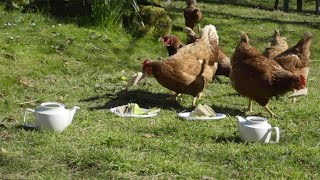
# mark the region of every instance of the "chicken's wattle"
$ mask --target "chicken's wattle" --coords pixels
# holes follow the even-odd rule
[[[145,73],[149,75],[152,75],[152,67],[151,66],[147,66],[152,62],[150,60],[146,59],[145,59],[143,63],[142,71]]]
[[[307,84],[306,79],[303,75],[302,75],[300,75],[300,79],[302,86],[306,87],[306,82]]]

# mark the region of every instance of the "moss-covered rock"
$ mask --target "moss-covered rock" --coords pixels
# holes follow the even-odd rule
[[[141,6],[140,8],[140,12],[138,13],[131,12],[124,16],[124,27],[128,29],[133,35],[137,36],[150,35],[156,38],[157,38],[171,31],[170,30],[172,25],[170,17],[167,15],[166,11],[162,8],[157,7],[153,6]]]

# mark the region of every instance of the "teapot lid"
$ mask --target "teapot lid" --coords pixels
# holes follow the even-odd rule
[[[55,102],[44,102],[43,104],[42,102],[38,108],[36,108],[36,111],[39,111],[37,112],[41,111],[41,112],[50,110],[50,111],[65,109],[65,105],[61,103]]]
[[[40,106],[43,107],[50,109],[53,108],[57,108],[64,107],[64,104],[56,102],[44,102],[46,103],[41,103]]]
[[[245,125],[253,127],[270,127],[271,125],[269,124],[267,119],[262,117],[256,116],[249,116],[246,118]]]

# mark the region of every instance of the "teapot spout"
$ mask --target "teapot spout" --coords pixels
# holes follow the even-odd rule
[[[239,125],[241,123],[242,123],[246,121],[246,119],[241,116],[236,116],[238,120]]]
[[[69,119],[70,117],[69,122],[70,125],[73,120],[74,115],[77,110],[81,108],[77,106],[74,106],[73,108],[69,110],[70,112],[69,111],[70,114]]]

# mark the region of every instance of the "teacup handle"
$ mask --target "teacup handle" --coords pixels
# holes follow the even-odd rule
[[[280,131],[278,127],[272,127],[272,131],[274,129],[276,132],[276,141],[274,142],[278,143],[280,139]]]
[[[27,113],[34,113],[36,112],[32,109],[28,109],[30,108],[26,109],[25,113],[24,114],[24,126],[30,128],[35,128],[36,127],[34,123],[34,125],[32,125],[26,123],[26,119]]]

